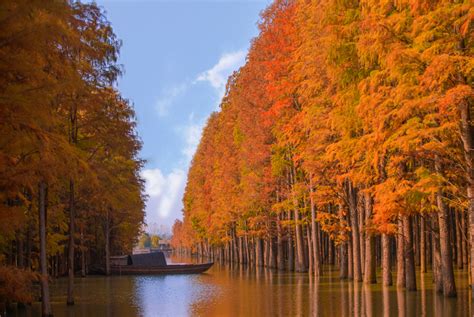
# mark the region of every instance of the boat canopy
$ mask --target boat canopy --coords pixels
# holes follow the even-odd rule
[[[163,253],[164,252],[152,252],[150,253],[130,255],[129,254],[129,258],[128,263],[135,266],[165,266],[167,265],[165,257]]]

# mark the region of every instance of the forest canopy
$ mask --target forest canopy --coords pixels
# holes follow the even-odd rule
[[[473,280],[474,216],[474,87],[473,5],[471,1],[404,0],[400,1],[276,0],[261,14],[260,33],[252,42],[245,65],[229,77],[226,93],[219,110],[209,118],[190,169],[184,197],[184,221],[175,223],[173,240],[175,247],[234,262],[322,274],[322,264],[338,264],[341,278],[376,283],[376,267],[381,265],[384,285],[392,285],[391,268],[395,258],[397,266],[397,285],[412,290],[416,289],[415,266],[434,271],[436,289],[448,296],[456,296],[453,267],[470,267]]]

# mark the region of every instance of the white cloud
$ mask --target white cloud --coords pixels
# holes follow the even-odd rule
[[[192,158],[200,141],[202,132],[203,126],[202,124],[192,123],[184,128],[183,131],[183,135],[185,139],[185,145],[182,151],[188,161],[189,162]]]
[[[182,206],[181,199],[184,191],[186,176],[186,172],[181,169],[175,169],[165,176],[160,169],[156,168],[154,169],[146,169],[142,171],[142,176],[146,182],[145,189],[146,193],[149,197],[147,202],[146,211],[147,223],[157,222],[160,223],[166,222],[169,226],[169,221],[174,221],[175,218],[181,218],[181,210]]]
[[[239,51],[228,53],[222,55],[219,60],[213,67],[206,71],[202,73],[197,77],[196,81],[205,81],[209,83],[217,92],[220,100],[223,96],[225,92],[225,86],[227,82],[227,79],[231,74],[245,63],[246,51],[240,49]]]
[[[158,99],[155,104],[155,108],[157,112],[160,117],[165,117],[168,113],[170,107],[176,98],[177,98],[186,92],[188,86],[186,82],[173,86],[163,91],[161,95]]]

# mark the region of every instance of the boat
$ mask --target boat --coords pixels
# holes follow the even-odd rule
[[[197,264],[167,264],[166,259],[163,252],[159,251],[149,253],[128,255],[122,256],[117,256],[111,257],[111,274],[116,275],[153,275],[176,274],[196,274],[206,272],[213,264],[213,262]]]

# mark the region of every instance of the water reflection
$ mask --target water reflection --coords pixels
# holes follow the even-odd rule
[[[52,286],[54,316],[297,316],[462,316],[469,316],[471,311],[470,293],[467,288],[467,272],[457,272],[458,299],[446,299],[433,290],[431,273],[420,275],[417,283],[421,289],[416,292],[408,292],[392,287],[382,287],[381,284],[367,285],[350,281],[340,281],[336,269],[325,268],[325,275],[318,280],[304,273],[296,274],[235,265],[231,268],[224,265],[216,264],[208,273],[197,275],[114,277],[90,277],[76,280],[76,306],[70,307],[65,306],[66,280],[58,280]],[[14,316],[39,316],[41,306],[37,303],[30,308],[8,314]]]

